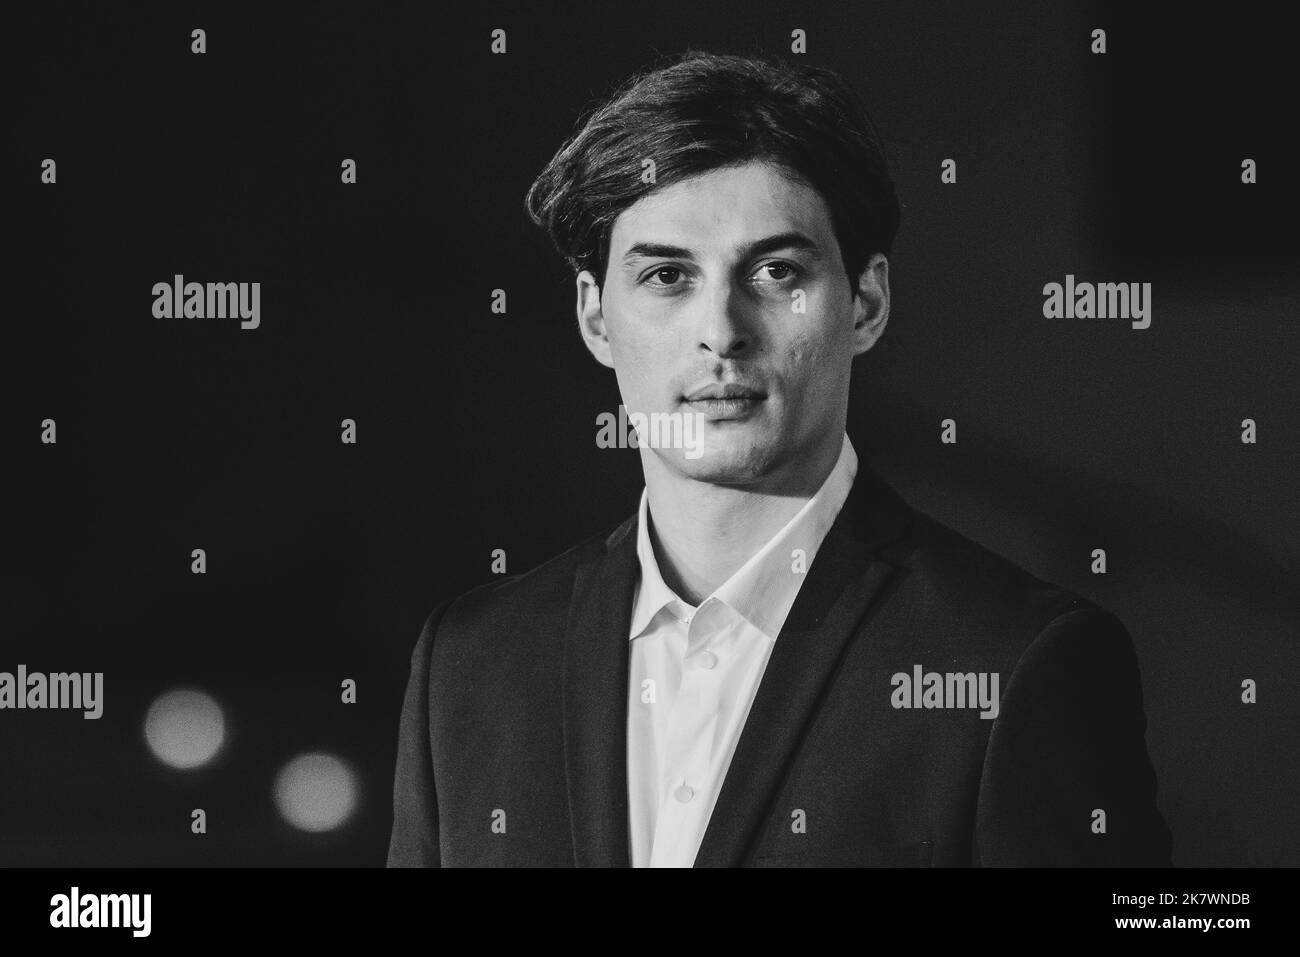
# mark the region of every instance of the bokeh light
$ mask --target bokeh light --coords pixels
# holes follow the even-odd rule
[[[274,799],[281,816],[291,825],[303,831],[322,832],[337,828],[346,822],[356,808],[358,791],[357,777],[347,764],[337,757],[326,753],[308,753],[292,759],[279,771],[274,786]]]
[[[208,764],[218,753],[225,739],[225,718],[221,706],[207,693],[191,688],[179,688],[167,692],[155,699],[148,710],[144,726],[145,739],[152,753],[160,762],[175,769],[190,770]]]

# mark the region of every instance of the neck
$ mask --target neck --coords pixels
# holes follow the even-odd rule
[[[723,486],[693,479],[666,468],[651,449],[641,450],[651,519],[648,530],[662,578],[686,602],[697,605],[730,577],[782,529],[813,496],[836,464],[843,442],[842,428],[819,446],[812,456],[801,455],[752,486]]]

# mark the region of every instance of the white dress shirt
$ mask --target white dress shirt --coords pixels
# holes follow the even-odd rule
[[[837,462],[819,489],[778,533],[697,607],[689,605],[664,584],[649,536],[648,492],[644,490],[639,505],[637,549],[640,573],[633,601],[629,639],[631,643],[627,748],[631,856],[633,867],[689,867],[693,864],[771,651],[818,549],[848,495],[857,471],[857,457],[846,433]]]

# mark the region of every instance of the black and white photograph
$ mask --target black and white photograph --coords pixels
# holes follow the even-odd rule
[[[1281,920],[1274,876],[1300,861],[1300,249],[1292,39],[1283,15],[1260,3],[1215,10],[1105,2],[582,3],[37,5],[13,23],[19,79],[6,159],[15,287],[5,357],[7,511],[0,674],[0,882],[0,918],[39,938],[200,940],[195,901],[246,892],[252,911],[311,900],[321,914],[382,897],[390,927],[486,890],[430,869],[846,869],[898,921],[928,913],[927,895],[961,893],[976,913],[1052,916],[1059,934],[1244,934]],[[340,943],[349,919],[295,930]],[[936,868],[998,874],[940,881]]]

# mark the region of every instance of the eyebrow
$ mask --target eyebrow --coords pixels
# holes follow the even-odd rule
[[[805,234],[797,231],[789,231],[777,234],[740,246],[737,250],[742,260],[784,249],[794,249],[820,255],[821,250],[817,243]],[[694,260],[693,251],[684,247],[668,244],[652,242],[640,242],[632,245],[623,256],[624,263],[641,258],[673,258]]]

